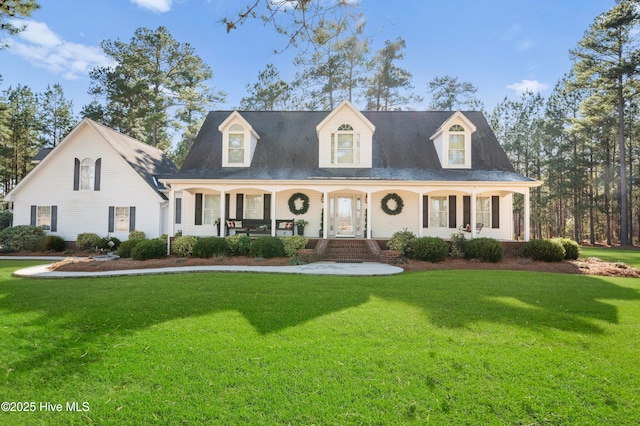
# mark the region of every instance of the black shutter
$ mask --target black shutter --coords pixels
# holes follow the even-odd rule
[[[135,230],[136,222],[135,218],[136,214],[136,207],[132,207],[134,206],[130,207],[129,218],[129,232],[131,232]]]
[[[57,206],[51,206],[51,224],[50,228],[51,232],[57,232]]]
[[[37,214],[37,206],[35,205],[31,205],[30,220],[30,225],[32,226],[36,226]]]
[[[429,226],[429,202],[428,198],[430,198],[426,195],[423,195],[423,224],[423,228],[428,228]]]
[[[454,194],[453,196],[449,196],[449,228],[456,228],[456,200],[457,198]]]
[[[492,224],[492,228],[496,229],[500,227],[500,220],[499,213],[500,209],[499,204],[500,197],[498,196],[492,196],[491,198],[492,220],[491,218]]]
[[[194,224],[197,225],[202,225],[203,219],[203,194],[201,193],[196,193],[195,196],[195,213]]]
[[[473,226],[472,227],[472,229],[475,228],[475,224],[471,225],[470,220],[471,222],[471,197],[469,196],[463,196],[463,223],[462,225],[466,227],[468,225]]]
[[[80,160],[76,157],[74,160],[74,175],[73,188],[74,192],[79,190],[80,176]]]
[[[100,158],[95,161],[94,175],[94,190],[96,191],[100,191],[101,175],[101,158]]]
[[[225,195],[225,218],[228,220],[230,217],[230,195],[231,194],[227,193]]]
[[[175,223],[177,224],[181,224],[182,203],[182,198],[176,198],[175,201]]]
[[[243,218],[243,211],[244,207],[243,206],[244,198],[244,194],[240,193],[236,195],[236,215],[235,219],[238,220],[242,220]]]
[[[113,206],[109,206],[108,211],[108,232],[114,232],[115,214],[115,207]]]
[[[270,215],[271,209],[271,194],[264,194],[263,201],[263,219],[265,220],[269,220],[271,219]]]

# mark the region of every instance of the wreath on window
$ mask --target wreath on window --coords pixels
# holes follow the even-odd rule
[[[300,193],[295,193],[289,198],[288,202],[289,210],[295,215],[300,215],[304,214],[308,211],[309,207],[309,198],[306,194]],[[296,205],[296,201],[302,200],[302,206],[298,209]]]
[[[396,193],[390,193],[383,197],[381,203],[381,208],[386,214],[391,215],[397,215],[401,213],[404,205],[402,198]],[[395,209],[391,209],[388,204],[391,199],[395,202]]]

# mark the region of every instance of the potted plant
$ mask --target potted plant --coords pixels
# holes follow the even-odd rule
[[[298,233],[298,235],[304,235],[304,229],[308,222],[302,219],[301,220],[297,220],[295,223],[297,227]]]

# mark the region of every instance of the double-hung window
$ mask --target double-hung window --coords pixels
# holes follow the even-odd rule
[[[253,195],[247,194],[245,195],[244,210],[244,218],[249,219],[263,219],[264,210],[263,207],[263,195]]]
[[[430,226],[435,227],[448,227],[448,201],[446,196],[433,196],[429,197],[430,205],[429,210],[430,222]]]
[[[343,124],[338,127],[337,132],[331,134],[331,164],[360,164],[360,133],[355,133],[353,127],[349,124]]]
[[[486,227],[491,226],[491,197],[476,197],[476,219],[477,223],[482,223]]]
[[[220,194],[204,194],[203,213],[203,224],[207,225],[208,224],[212,225],[215,224],[215,221],[220,218]]]
[[[230,127],[228,137],[228,163],[235,164],[241,164],[245,162],[245,138],[244,129],[240,124],[235,124]]]
[[[449,165],[465,165],[465,131],[463,127],[459,125],[453,125],[449,130],[449,142],[448,161]]]

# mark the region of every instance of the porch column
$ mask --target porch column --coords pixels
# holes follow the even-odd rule
[[[328,206],[329,199],[328,192],[324,190],[323,195],[323,207],[324,211],[323,220],[323,234],[322,238],[327,240],[328,236],[329,213],[327,206]]]
[[[174,234],[174,230],[175,226],[174,224],[175,220],[175,194],[174,187],[170,186],[169,196],[168,215],[168,226],[167,249],[167,254],[170,255],[170,244],[171,238]]]
[[[419,195],[419,206],[418,223],[419,237],[424,237],[423,233],[424,231],[423,227],[423,223],[424,201],[424,192],[420,190]]]
[[[220,190],[220,226],[219,237],[224,237],[225,235],[226,217],[225,218],[226,206],[226,194],[224,190]]]
[[[372,239],[372,225],[371,227],[372,219],[372,210],[370,207],[372,203],[372,195],[370,190],[368,190],[367,193],[367,198],[366,209],[367,207],[366,221],[367,233],[366,238],[368,239]]]
[[[470,238],[474,238],[476,235],[477,212],[476,209],[476,189],[477,188],[473,187],[471,192],[470,211],[470,218],[471,224],[470,222],[471,227]]]
[[[271,236],[276,236],[277,229],[276,228],[276,191],[272,191],[271,194],[271,203],[270,207],[271,223]]]
[[[524,195],[524,240],[525,242],[530,240],[530,188],[526,188]]]

